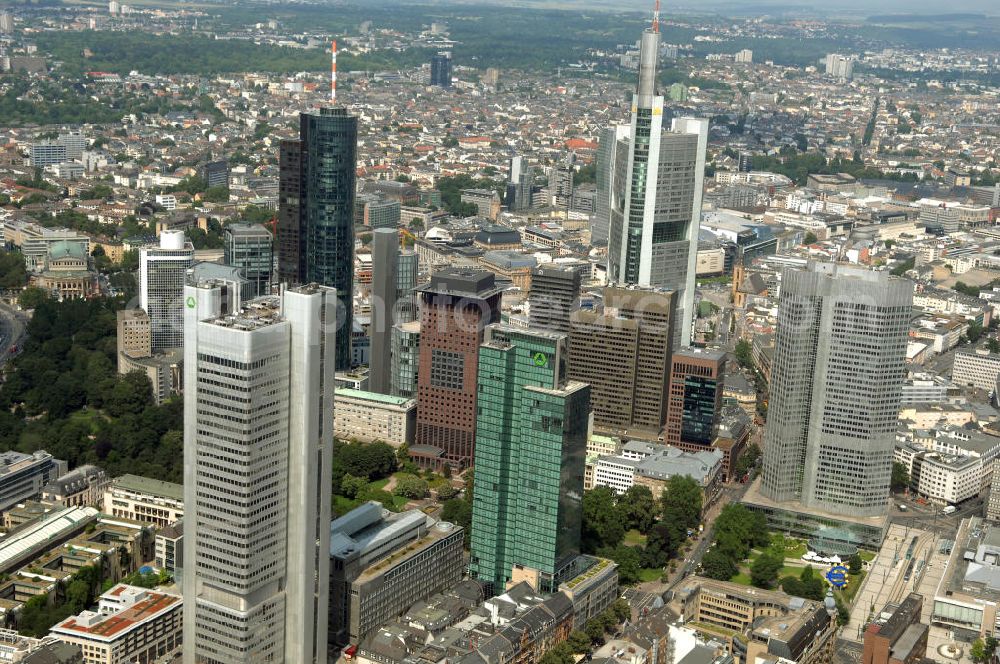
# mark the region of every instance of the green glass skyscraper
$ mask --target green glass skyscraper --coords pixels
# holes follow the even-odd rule
[[[587,384],[566,379],[566,335],[495,324],[488,326],[479,353],[475,481],[471,541],[471,576],[492,587],[493,592],[502,592],[510,581],[528,580],[538,591],[554,592],[580,552],[581,506],[591,388]]]
[[[313,283],[336,288],[339,302],[335,365],[338,371],[351,367],[351,340],[353,297],[353,222],[357,160],[357,118],[348,114],[342,107],[321,108],[318,113],[301,113],[299,139],[282,141],[280,149],[278,248],[279,256],[279,280],[288,284]]]

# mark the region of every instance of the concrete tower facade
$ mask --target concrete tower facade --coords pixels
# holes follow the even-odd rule
[[[373,248],[371,354],[369,378],[369,389],[380,394],[389,394],[391,390],[391,374],[390,365],[392,328],[398,292],[399,234],[395,228],[378,228],[373,233]]]
[[[890,496],[890,478],[912,302],[912,285],[908,280],[892,278],[887,273],[831,263],[810,263],[804,268],[787,268],[782,275],[775,352],[771,378],[768,420],[765,435],[762,492],[772,500],[796,502],[813,509],[864,516],[884,515]]]
[[[255,300],[239,311],[227,310],[225,288],[212,281],[185,288],[185,524],[183,581],[185,664],[230,664],[268,662],[326,662],[334,376],[333,356],[337,301],[335,290],[319,286],[304,286],[284,291],[282,295]]]

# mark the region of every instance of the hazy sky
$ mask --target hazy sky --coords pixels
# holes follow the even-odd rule
[[[680,13],[703,11],[707,9],[725,13],[729,10],[736,14],[758,14],[771,11],[787,14],[800,9],[812,14],[820,13],[829,14],[849,10],[858,12],[857,16],[890,13],[946,13],[960,11],[982,12],[1000,17],[1000,4],[995,0],[951,0],[945,4],[938,0],[731,0],[700,0],[696,2],[684,1],[672,3],[662,0],[663,11],[668,12],[672,9]],[[637,9],[651,7],[653,3],[648,0],[615,0],[619,6]]]

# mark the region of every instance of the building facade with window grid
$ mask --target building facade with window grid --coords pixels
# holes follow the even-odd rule
[[[530,578],[538,591],[554,592],[565,575],[572,573],[572,562],[579,553],[590,392],[588,384],[566,380],[566,335],[491,324],[479,352],[476,450],[475,457],[476,479],[472,519],[470,575],[500,593],[512,579]]]
[[[224,289],[214,281],[186,287],[185,408],[185,524],[183,581],[185,664],[233,664],[270,661],[317,663],[326,661],[334,378],[334,343],[337,302],[335,290],[315,285],[287,289],[281,296],[252,300],[239,311],[223,311]]]
[[[812,262],[803,268],[786,268],[782,274],[774,359],[771,373],[769,410],[764,442],[762,494],[773,501],[798,503],[810,509],[859,516],[878,516],[886,513],[890,496],[890,481],[905,365],[912,296],[912,282],[863,268],[837,264]]]

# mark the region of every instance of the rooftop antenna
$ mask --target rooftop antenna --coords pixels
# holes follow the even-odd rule
[[[659,33],[660,6],[660,0],[655,0],[654,11],[652,22],[652,31],[655,33]]]
[[[331,89],[330,93],[331,95],[330,99],[332,104],[336,104],[337,71],[337,40],[332,40],[331,57]]]

